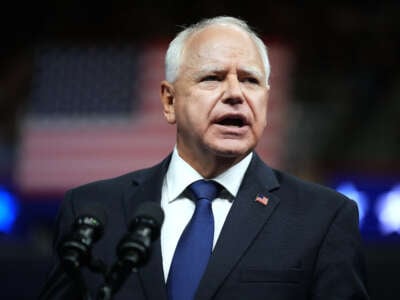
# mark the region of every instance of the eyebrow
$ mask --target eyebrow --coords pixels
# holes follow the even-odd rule
[[[247,66],[239,69],[239,74],[240,72],[254,76],[258,78],[263,78],[263,74],[261,70],[259,68],[251,66]]]
[[[214,73],[220,73],[224,71],[224,68],[218,67],[219,66],[208,65],[204,65],[199,69],[199,73],[201,74]]]
[[[262,78],[263,77],[263,73],[262,72],[259,68],[252,66],[250,66],[240,67],[238,73],[246,74],[254,76],[258,78]],[[210,65],[206,65],[201,67],[198,73],[201,75],[211,73],[221,73],[225,71],[226,70],[222,67]]]

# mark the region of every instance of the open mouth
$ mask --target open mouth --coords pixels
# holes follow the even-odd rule
[[[246,125],[246,120],[241,116],[226,116],[217,121],[217,124],[225,126],[229,126],[242,127]]]

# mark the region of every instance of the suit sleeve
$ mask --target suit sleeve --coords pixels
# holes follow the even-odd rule
[[[59,243],[65,234],[69,232],[74,221],[74,211],[72,205],[72,190],[66,193],[65,199],[62,202],[57,217],[53,243],[52,265],[47,277],[45,284],[39,296],[39,300],[62,299],[81,299],[78,292],[71,280],[63,270],[60,264],[57,249]]]
[[[365,268],[364,254],[362,250],[362,244],[358,224],[358,212],[356,204],[353,201],[346,199],[331,223],[323,241],[321,245],[315,268],[311,299],[314,300],[365,300],[369,299],[366,287]]]

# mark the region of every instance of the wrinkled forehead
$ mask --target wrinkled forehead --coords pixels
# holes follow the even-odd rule
[[[191,35],[187,40],[184,46],[181,58],[182,59],[181,64],[186,65],[200,64],[213,65],[220,63],[228,62],[235,59],[249,64],[248,68],[259,68],[262,73],[263,71],[263,66],[261,56],[255,43],[248,33],[242,29],[232,25],[211,25]]]

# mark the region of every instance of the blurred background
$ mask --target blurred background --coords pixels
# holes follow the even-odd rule
[[[163,121],[159,99],[159,83],[163,78],[163,56],[169,41],[183,26],[204,18],[223,14],[243,18],[262,36],[268,46],[272,69],[271,85],[272,89],[268,116],[269,126],[258,148],[258,153],[273,167],[288,171],[302,178],[329,186],[347,195],[358,203],[360,214],[360,228],[365,242],[370,292],[373,300],[399,299],[400,251],[400,118],[400,1],[310,1],[265,1],[257,3],[213,0],[197,1],[168,0],[128,1],[59,0],[54,1],[15,2],[1,5],[0,16],[2,35],[0,53],[0,277],[3,299],[35,299],[43,283],[49,264],[54,223],[60,201],[67,189],[91,181],[114,176],[156,163],[169,153],[174,144],[174,128]]]

